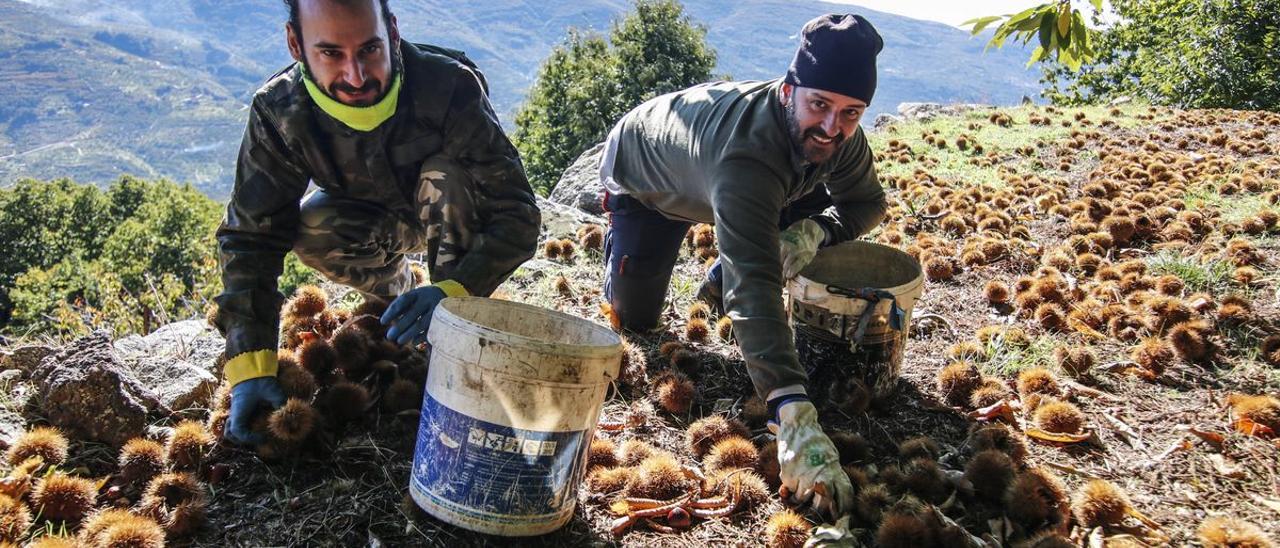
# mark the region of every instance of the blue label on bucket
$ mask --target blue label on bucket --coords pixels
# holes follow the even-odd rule
[[[518,522],[523,518],[554,516],[573,507],[576,486],[580,481],[581,465],[588,449],[583,442],[584,431],[544,432],[519,429],[485,422],[450,409],[426,394],[416,443],[412,477],[413,486],[433,502],[456,513],[488,521]]]

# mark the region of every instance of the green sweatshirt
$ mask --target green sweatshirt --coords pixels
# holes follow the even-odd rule
[[[835,207],[813,218],[826,230],[828,245],[863,236],[882,221],[887,210],[885,196],[875,172],[872,153],[861,129],[850,135],[827,163],[811,165],[795,152],[789,139],[779,80],[763,82],[726,82],[706,84],[654,98],[632,110],[619,122],[613,180],[627,194],[670,218],[714,224],[719,244],[726,314],[730,317],[755,388],[763,398],[776,389],[805,384],[806,375],[798,360],[782,297],[782,277],[778,220],[783,207],[825,184]]]

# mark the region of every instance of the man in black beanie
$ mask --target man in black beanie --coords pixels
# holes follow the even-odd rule
[[[600,167],[611,226],[606,238],[606,295],[626,330],[645,332],[658,327],[668,285],[683,237],[692,223],[714,223],[720,254],[698,295],[730,318],[756,392],[768,402],[776,428],[782,484],[801,502],[811,499],[837,516],[852,509],[853,491],[834,447],[818,423],[817,412],[806,396],[807,371],[799,363],[781,297],[782,285],[812,260],[819,247],[857,238],[881,223],[887,209],[883,191],[874,170],[873,157],[859,123],[873,97],[876,84],[875,58],[884,44],[872,25],[862,16],[827,14],[804,25],[801,44],[785,78],[763,82],[724,82],[701,85],[652,99],[626,114],[611,131]]]

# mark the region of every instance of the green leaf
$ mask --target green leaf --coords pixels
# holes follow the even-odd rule
[[[1080,54],[1080,58],[1082,62],[1091,62],[1094,58],[1094,54],[1090,41],[1090,36],[1093,32],[1085,25],[1082,16],[1077,12],[1075,15],[1072,27],[1072,44],[1077,47]]]
[[[973,25],[971,31],[971,35],[976,35],[982,32],[990,24],[1003,19],[1003,16],[986,16],[988,17],[983,17],[972,19],[961,24],[961,26],[966,26]]]
[[[1040,46],[1047,51],[1051,49],[1052,40],[1056,37],[1054,31],[1056,23],[1056,17],[1051,13],[1047,13],[1041,18],[1039,30],[1039,36]]]
[[[1035,20],[1035,15],[1047,6],[1052,6],[1052,4],[1042,4],[1028,9],[1011,16],[1005,25],[1014,26],[1015,28],[1018,24],[1028,20]]]
[[[1031,15],[1033,16],[1018,22],[1015,26],[1016,30],[1023,31],[1034,31],[1039,28],[1045,16],[1052,16],[1055,10],[1049,9],[1037,9],[1039,10]],[[1007,24],[1013,24],[1012,20]]]
[[[1038,46],[1033,52],[1029,61],[1027,62],[1026,67],[1029,68],[1035,64],[1040,61],[1045,57],[1047,51],[1043,46]]]
[[[1096,11],[1101,12],[1103,9],[1103,0],[1090,0],[1093,6]]]

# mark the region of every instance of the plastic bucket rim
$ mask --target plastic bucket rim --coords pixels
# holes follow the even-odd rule
[[[910,266],[914,273],[913,277],[907,282],[893,286],[878,288],[898,296],[908,295],[922,289],[924,284],[923,270],[917,261],[905,252],[896,248],[878,243],[859,240],[852,240],[835,245],[825,249],[834,250],[842,247],[849,248],[859,248],[876,249],[893,253],[911,260],[903,263]],[[821,281],[804,275],[803,271],[790,283],[796,286],[803,285],[802,281],[824,288],[833,284]],[[839,295],[832,294],[833,297],[844,297]],[[851,287],[846,289],[859,289]]]
[[[487,338],[496,342],[536,352],[577,358],[602,359],[617,356],[622,344],[621,337],[610,329],[582,318],[561,312],[523,303],[472,296],[447,298],[441,301],[434,316],[428,338],[436,331],[436,322],[442,322],[465,331],[472,330],[486,333]],[[454,307],[480,302],[487,306],[504,306],[522,310],[529,313],[562,318],[574,324],[578,324],[610,341],[606,344],[572,343],[551,341],[498,329],[461,315]]]

